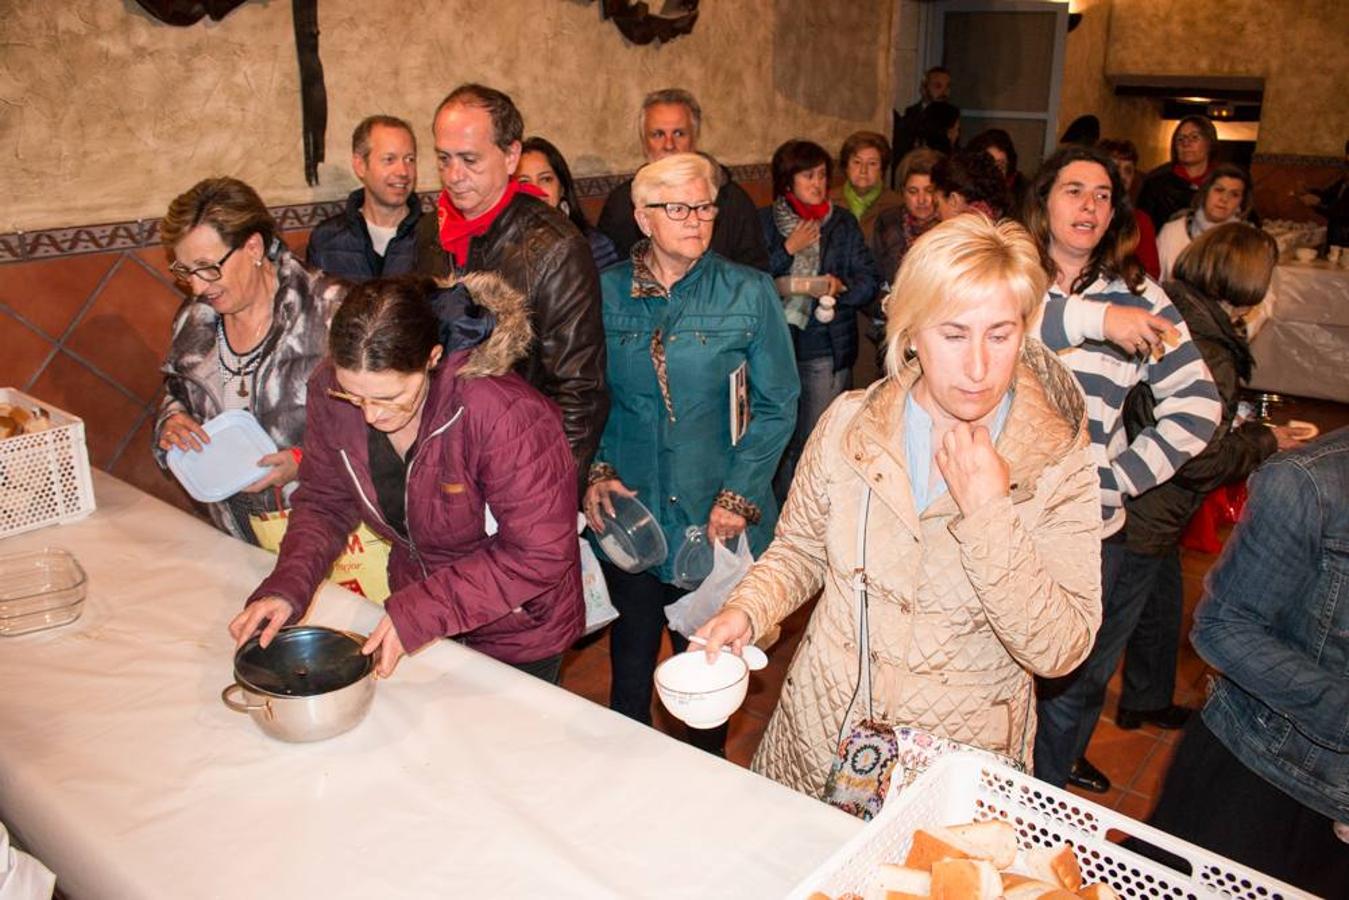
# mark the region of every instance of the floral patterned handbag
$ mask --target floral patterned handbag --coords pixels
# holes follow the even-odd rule
[[[859,682],[843,719],[838,746],[825,787],[825,801],[865,821],[874,818],[889,795],[901,792],[938,759],[952,752],[972,752],[1025,772],[1022,762],[984,749],[911,726],[889,723],[875,719],[871,706],[871,682],[865,560],[865,540],[871,493],[869,486],[864,483],[859,517],[856,560],[852,582],[857,608],[859,667]],[[849,729],[848,724],[859,697],[866,699],[867,715]]]

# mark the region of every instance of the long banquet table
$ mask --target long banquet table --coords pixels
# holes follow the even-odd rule
[[[60,629],[0,640],[0,816],[25,847],[54,870],[68,898],[419,898],[460,896],[523,897],[776,897],[787,890],[862,826],[853,818],[446,640],[404,660],[392,678],[379,684],[370,716],[352,732],[315,744],[285,744],[264,736],[247,717],[223,707],[218,694],[232,678],[227,622],[272,558],[107,475],[94,474],[99,511],[84,521],[0,540],[0,555],[56,545],[74,552],[91,580],[83,617]],[[379,608],[340,588],[325,584],[308,621],[366,632],[377,622]]]

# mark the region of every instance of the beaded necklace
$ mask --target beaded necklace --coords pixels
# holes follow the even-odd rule
[[[261,364],[266,343],[265,338],[249,353],[241,355],[229,348],[230,355],[234,357],[235,365],[231,366],[225,359],[225,349],[229,344],[224,330],[223,317],[219,317],[216,322],[218,363],[226,381],[238,379],[237,395],[242,398],[250,396],[247,385],[250,377],[257,371]]]

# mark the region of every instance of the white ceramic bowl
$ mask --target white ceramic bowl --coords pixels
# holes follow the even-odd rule
[[[1310,262],[1316,259],[1317,255],[1316,249],[1307,247],[1301,247],[1294,250],[1294,255],[1297,260],[1305,263]]]
[[[729,652],[721,652],[714,663],[708,663],[704,651],[699,649],[672,656],[663,662],[655,671],[655,682],[661,702],[670,713],[693,728],[708,729],[721,725],[741,706],[747,694],[749,670],[743,659]]]

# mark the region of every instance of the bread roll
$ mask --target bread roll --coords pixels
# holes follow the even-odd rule
[[[1076,895],[1052,884],[1032,879],[1018,883],[1015,887],[1005,888],[1004,896],[1005,900],[1079,900]]]
[[[1002,882],[997,870],[989,861],[980,859],[944,859],[933,863],[931,881],[931,900],[995,900],[1002,896]]]
[[[931,877],[927,871],[891,864],[881,864],[877,867],[876,878],[877,894],[885,900],[925,900],[931,892]]]
[[[904,863],[906,867],[930,871],[934,863],[943,859],[957,859],[968,858],[969,854],[962,848],[960,839],[944,827],[932,827],[927,829],[919,829],[914,832],[910,849]]]
[[[1072,892],[1078,891],[1082,886],[1082,878],[1080,869],[1071,845],[1065,843],[1056,847],[1031,849],[1025,853],[1025,866],[1033,876],[1041,880]]]
[[[1120,900],[1119,895],[1113,888],[1106,884],[1102,883],[1094,883],[1084,887],[1078,891],[1077,896],[1083,900]]]
[[[998,870],[1010,867],[1015,861],[1018,849],[1015,829],[1007,822],[1000,820],[990,820],[949,827],[948,830],[960,840],[959,844],[970,858],[989,859]]]

